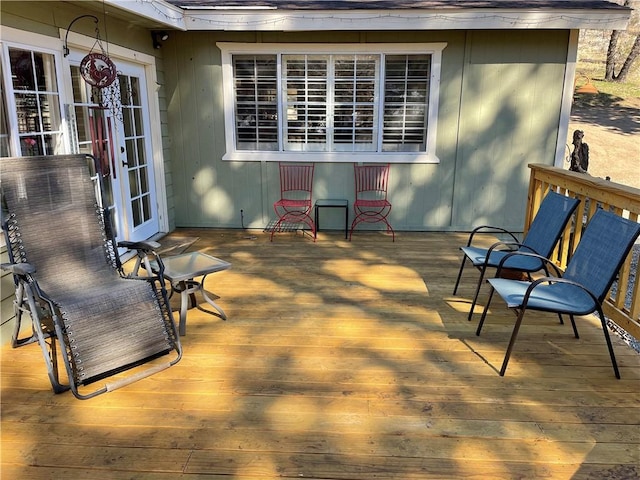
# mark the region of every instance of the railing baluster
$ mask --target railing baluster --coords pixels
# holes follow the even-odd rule
[[[550,166],[535,164],[530,164],[531,173],[524,230],[526,232],[545,192],[550,189],[580,198],[581,204],[576,213],[574,222],[567,227],[555,252],[553,258],[561,268],[566,267],[569,259],[581,239],[583,229],[599,207],[615,211],[617,214],[640,222],[640,189],[614,183],[603,179]],[[640,338],[640,272],[632,270],[630,253],[619,273],[615,295],[609,297],[605,303],[605,314],[636,338]],[[636,275],[630,288],[632,273]]]

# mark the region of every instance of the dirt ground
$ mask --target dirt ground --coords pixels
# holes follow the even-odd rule
[[[572,110],[567,142],[566,159],[574,148],[571,142],[574,130],[579,129],[585,132],[583,141],[589,145],[589,166],[588,173],[594,176],[605,178],[609,176],[612,181],[640,189],[640,99],[631,99],[614,106],[586,106],[577,101]],[[570,167],[567,159],[565,167]]]

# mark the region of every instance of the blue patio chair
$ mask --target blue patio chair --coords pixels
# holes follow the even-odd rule
[[[617,274],[634,243],[640,234],[640,224],[601,209],[591,219],[563,275],[554,264],[555,276],[547,276],[529,282],[498,278],[490,278],[491,291],[476,332],[479,336],[495,291],[502,298],[509,309],[513,309],[517,317],[500,372],[501,377],[505,373],[514,344],[526,310],[533,310],[556,313],[561,316],[567,313],[570,317],[575,337],[579,338],[574,316],[582,316],[597,312],[600,319],[616,378],[620,376],[602,308],[602,304]],[[543,257],[517,251],[513,256],[536,257],[541,261],[546,261]],[[510,256],[505,258],[499,263],[497,275],[502,267],[510,262]]]
[[[16,347],[36,342],[40,345],[54,392],[58,393],[71,389],[76,398],[85,399],[118,388],[167,368],[180,360],[182,351],[168,301],[161,267],[157,275],[132,278],[123,271],[110,225],[108,211],[100,205],[101,191],[93,179],[100,183],[99,165],[84,154],[0,159],[0,182],[3,204],[3,226],[10,263],[2,264],[2,268],[12,273],[15,286],[15,328],[12,344]],[[160,245],[149,242],[123,242],[118,245],[137,251],[141,258]],[[24,314],[31,317],[30,337],[20,330]],[[60,358],[63,362],[69,381],[60,380],[58,364]]]
[[[532,253],[548,258],[551,254],[562,233],[579,203],[579,199],[568,197],[549,190],[541,203],[534,219],[524,239],[520,242],[515,234],[502,228],[484,225],[477,227],[471,232],[466,246],[460,248],[463,253],[463,257],[453,292],[456,295],[466,262],[470,261],[480,272],[472,304],[468,316],[469,322],[472,317],[487,268],[496,268],[502,259],[508,254],[514,251],[524,251]],[[508,264],[502,265],[504,269],[525,273],[530,279],[530,274],[545,269],[545,263],[537,258],[533,257],[520,257],[514,256],[509,259]],[[496,242],[488,248],[479,247],[471,245],[477,234],[507,234],[513,240]]]

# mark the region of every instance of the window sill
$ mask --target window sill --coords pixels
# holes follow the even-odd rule
[[[352,152],[268,152],[246,151],[235,151],[230,153],[226,153],[221,159],[225,161],[231,161],[252,162],[256,161],[273,162],[315,162],[338,163],[373,163],[436,164],[440,163],[440,159],[435,155],[424,152],[418,153],[413,153],[409,152],[403,153],[394,152],[390,153]]]

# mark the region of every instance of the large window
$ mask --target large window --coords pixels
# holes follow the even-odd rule
[[[363,161],[405,162],[437,162],[435,146],[441,53],[446,44],[377,45],[337,45],[327,46],[268,44],[238,44],[220,43],[223,59],[223,77],[225,97],[225,124],[227,131],[227,151],[224,158],[230,160],[300,160],[302,155],[308,161],[354,161],[354,155],[363,155]]]

